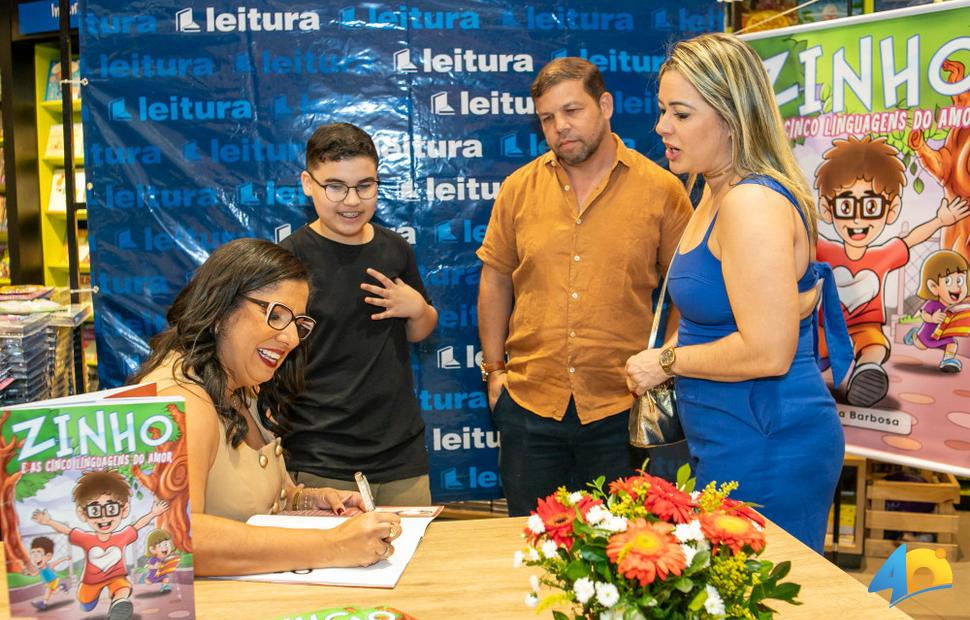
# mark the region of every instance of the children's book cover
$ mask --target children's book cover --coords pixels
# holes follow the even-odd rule
[[[193,573],[189,520],[188,467],[184,405],[178,398],[94,398],[84,395],[0,409],[0,525],[5,553],[11,615],[58,619],[194,618]]]

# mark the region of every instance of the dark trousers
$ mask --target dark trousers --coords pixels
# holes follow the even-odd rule
[[[605,476],[607,484],[615,479],[632,475],[642,462],[635,461],[636,455],[628,443],[628,417],[625,412],[585,425],[579,423],[575,403],[571,398],[562,422],[541,417],[516,404],[504,390],[493,409],[493,422],[502,435],[499,456],[499,468],[510,516],[525,516],[536,509],[537,500],[546,497],[562,485],[571,491],[586,490],[586,484],[601,476]]]

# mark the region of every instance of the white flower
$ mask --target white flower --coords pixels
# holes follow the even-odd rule
[[[597,602],[607,608],[613,607],[619,601],[619,593],[616,587],[612,584],[601,582],[597,582],[595,586]]]
[[[597,620],[623,620],[623,611],[618,611],[607,610],[600,613]]]
[[[539,578],[535,575],[530,575],[530,585],[534,593],[538,593],[540,587],[540,583]]]
[[[541,548],[542,553],[547,558],[553,558],[557,556],[558,545],[553,541],[547,540],[542,543]]]
[[[517,550],[514,554],[513,563],[513,568],[517,568],[521,567],[523,563],[524,555],[521,550]]]
[[[674,535],[680,543],[685,543],[691,541],[695,541],[699,542],[705,539],[699,520],[696,519],[686,524],[677,524],[674,528]]]
[[[573,590],[576,596],[577,601],[585,605],[595,593],[594,583],[588,578],[584,577],[575,581],[574,583]]]
[[[525,596],[525,605],[530,608],[535,608],[538,604],[538,598],[535,593],[530,593]]]
[[[569,502],[574,505],[579,503],[582,499],[583,496],[582,493],[577,491],[572,493],[568,496]]]
[[[545,532],[544,524],[540,516],[535,513],[528,518],[527,525],[531,532],[537,535],[541,534]]]
[[[681,548],[683,553],[685,557],[685,567],[690,567],[694,557],[698,551],[697,549],[689,545],[685,544],[681,544]]]
[[[701,492],[695,490],[690,493],[691,500],[696,504],[697,500],[701,496]]]
[[[590,524],[594,526],[598,525],[612,516],[608,509],[600,504],[596,504],[586,513],[586,521]]]
[[[602,525],[603,528],[613,532],[622,532],[627,530],[627,521],[624,517],[613,515],[610,516]]]
[[[722,599],[717,590],[712,585],[706,585],[707,598],[704,604],[706,612],[712,615],[725,615],[726,613],[725,607]]]
[[[537,550],[532,547],[528,547],[528,557],[529,561],[535,562],[540,560],[540,556]]]

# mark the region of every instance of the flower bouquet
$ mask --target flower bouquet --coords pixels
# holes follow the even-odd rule
[[[672,620],[738,618],[757,620],[772,619],[774,611],[764,601],[774,599],[795,604],[800,585],[781,581],[790,571],[790,562],[775,564],[758,558],[765,546],[764,519],[747,504],[727,497],[738,483],[711,484],[697,493],[688,465],[679,470],[676,485],[644,473],[610,483],[608,491],[603,489],[603,476],[589,485],[590,491],[570,492],[563,488],[541,500],[529,518],[525,534],[529,546],[515,555],[515,565],[542,566],[543,576],[532,576],[532,590],[526,597],[526,604],[539,612],[550,608],[556,620],[598,618],[602,620],[661,618]],[[541,595],[543,587],[560,590]]]

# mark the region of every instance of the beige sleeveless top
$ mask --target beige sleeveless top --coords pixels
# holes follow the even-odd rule
[[[221,433],[215,458],[209,470],[205,494],[205,513],[244,522],[255,514],[277,513],[285,506],[285,483],[287,475],[279,438],[274,436],[262,426],[255,411],[255,398],[249,402],[251,416],[266,444],[257,451],[244,442],[233,449],[225,438],[225,427],[221,418],[217,417]],[[186,379],[178,357],[172,354],[161,365],[143,378],[142,383],[156,382],[158,391],[174,387],[197,384]],[[209,413],[187,411],[185,415],[217,415],[214,410]]]

